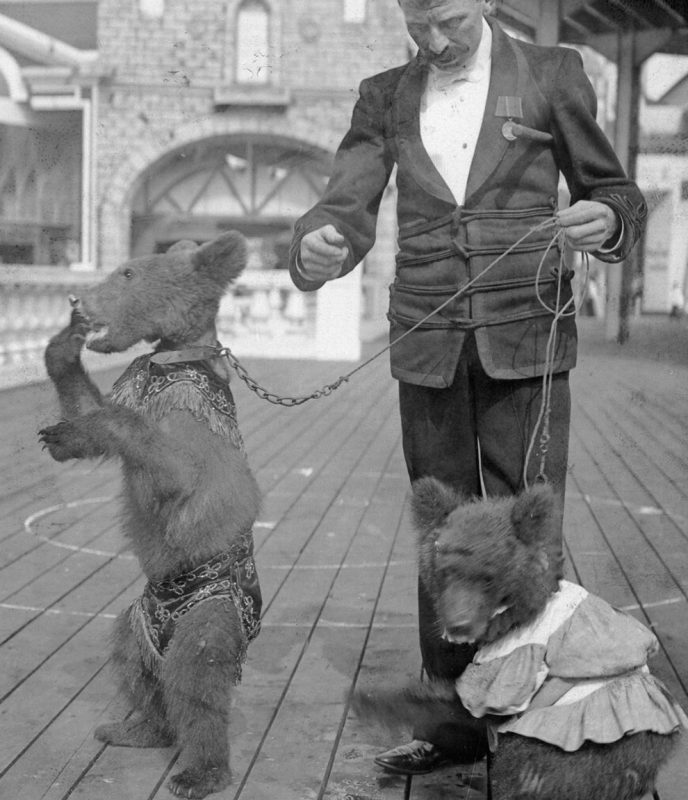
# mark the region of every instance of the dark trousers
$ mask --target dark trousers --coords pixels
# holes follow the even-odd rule
[[[471,495],[481,495],[481,471],[486,494],[502,496],[515,494],[523,488],[523,469],[530,440],[537,421],[542,399],[542,378],[515,380],[496,380],[489,377],[480,366],[474,339],[470,337],[464,346],[453,384],[445,390],[399,383],[400,411],[404,454],[409,476],[412,482],[423,476],[433,476]],[[472,646],[452,644],[443,640],[437,625],[432,600],[419,583],[418,599],[420,644],[424,670],[430,678],[455,679],[471,661],[475,651]],[[550,438],[547,448],[545,474],[557,491],[563,505],[567,466],[570,411],[568,371],[553,376],[551,395]],[[426,739],[448,749],[454,737],[447,731],[414,731],[415,738]],[[540,470],[539,430],[527,472],[529,484]]]

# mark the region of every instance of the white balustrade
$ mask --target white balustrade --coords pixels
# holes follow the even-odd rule
[[[294,287],[287,272],[283,270],[247,270],[222,299],[218,317],[218,339],[238,356],[277,358],[308,358],[356,360],[360,357],[360,327],[361,285],[357,272],[314,293],[303,293]],[[68,297],[102,278],[102,272],[76,272],[61,268],[23,267],[1,266],[0,271],[0,388],[44,379],[43,352],[50,337],[67,324],[70,314]],[[133,357],[131,353],[114,356],[87,353],[84,360],[88,368],[102,368],[125,362]]]
[[[231,293],[223,298],[220,308],[218,323],[218,336],[221,342],[230,348],[237,356],[280,358],[317,358],[316,323],[319,303],[318,294],[304,294],[294,287],[287,272],[283,270],[248,270],[240,276]]]

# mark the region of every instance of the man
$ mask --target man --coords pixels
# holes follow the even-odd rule
[[[435,317],[424,318],[538,224],[554,217],[569,246],[610,262],[622,260],[639,239],[647,209],[635,184],[627,179],[606,138],[595,122],[596,100],[578,53],[570,49],[537,47],[508,37],[492,17],[495,3],[482,0],[398,0],[409,32],[418,46],[418,56],[408,64],[363,80],[349,130],[338,149],[329,186],[319,203],[296,223],[290,258],[290,272],[296,286],[309,292],[355,268],[373,244],[379,203],[393,168],[397,164],[399,247],[389,309],[392,342],[423,320],[422,324],[390,348],[392,375],[398,379],[404,454],[411,481],[430,474],[474,495],[512,495],[524,487],[524,467],[531,481],[539,471],[538,459],[526,459],[540,408],[543,370],[553,370],[546,474],[563,499],[567,462],[570,403],[568,373],[576,361],[576,329],[572,315],[560,318],[550,364],[545,351],[555,309],[570,300],[570,275],[559,269],[559,247],[548,248],[555,230],[546,227],[532,233],[461,295],[449,301]],[[484,752],[484,735],[468,722],[453,729],[414,731],[414,741],[380,755],[375,761],[389,771],[411,774],[427,772],[451,757],[459,759]],[[472,658],[473,648],[445,641],[436,629],[432,605],[422,586],[419,590],[419,630],[424,669],[429,677],[456,678]],[[557,209],[559,173],[565,176],[572,198],[568,209]],[[504,124],[509,118],[543,135],[514,138]]]

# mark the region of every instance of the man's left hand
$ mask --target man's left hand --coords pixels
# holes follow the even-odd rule
[[[607,241],[619,233],[620,229],[620,222],[612,209],[602,202],[581,200],[569,207],[558,212],[557,219],[565,233],[568,244],[575,250],[587,252],[599,251]]]

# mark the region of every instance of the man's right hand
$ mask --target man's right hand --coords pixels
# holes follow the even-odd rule
[[[345,238],[339,233],[333,225],[328,224],[305,235],[301,241],[299,271],[304,279],[316,281],[329,281],[339,276],[343,265],[348,255]]]

